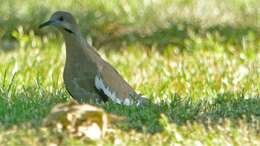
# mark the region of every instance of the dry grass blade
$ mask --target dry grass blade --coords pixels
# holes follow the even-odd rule
[[[102,109],[92,105],[86,104],[78,104],[74,102],[69,102],[71,103],[60,104],[56,105],[52,110],[51,112],[44,121],[44,126],[51,128],[54,128],[55,131],[61,132],[65,132],[74,137],[84,137],[92,139],[99,139],[104,136],[106,132],[109,125],[110,124],[117,121],[123,120],[126,118],[107,113]]]

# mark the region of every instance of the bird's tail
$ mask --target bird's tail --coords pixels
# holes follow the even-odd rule
[[[140,106],[144,106],[149,104],[152,102],[147,98],[145,97],[140,94],[135,93],[129,96],[133,97],[130,99],[133,99],[133,103],[132,101],[133,105]]]

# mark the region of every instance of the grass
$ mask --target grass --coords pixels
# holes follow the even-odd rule
[[[83,32],[93,44],[99,48],[117,44],[117,48],[122,46],[122,42],[126,46],[138,43],[147,47],[155,46],[164,47],[171,43],[182,49],[185,49],[184,41],[190,39],[189,32],[195,30],[197,35],[201,37],[206,37],[208,32],[215,33],[217,37],[221,37],[219,40],[230,43],[234,43],[240,46],[241,38],[249,32],[253,32],[253,34],[259,34],[259,19],[260,6],[258,0],[232,0],[223,2],[220,0],[212,0],[209,2],[202,0],[165,0],[159,1],[141,0],[120,1],[114,0],[110,1],[104,0],[88,0],[84,1],[76,0],[69,0],[61,4],[59,0],[38,1],[30,0],[25,1],[9,0],[8,1],[2,0],[0,8],[0,37],[3,39],[16,39],[13,35],[13,31],[19,31],[18,29],[22,27],[25,34],[29,34],[32,30],[38,35],[45,35],[54,31],[39,31],[38,27],[40,23],[48,19],[53,12],[59,10],[64,10],[72,12],[80,22],[80,26]],[[260,35],[256,35],[258,40]],[[5,47],[12,49],[13,47]]]
[[[115,127],[113,134],[109,134],[105,139],[94,143],[113,145],[115,143],[130,145],[167,145],[171,143],[187,145],[203,144],[210,145],[220,144],[224,145],[228,144],[255,145],[259,144],[259,117],[260,106],[259,93],[260,89],[259,82],[259,51],[255,48],[247,48],[234,53],[216,48],[203,50],[179,52],[177,48],[169,47],[161,52],[155,49],[143,48],[136,46],[115,51],[99,51],[105,59],[115,66],[134,88],[148,97],[155,103],[160,103],[160,109],[153,105],[141,108],[131,107],[125,107],[110,103],[104,106],[107,111],[128,117],[127,121]],[[46,46],[41,48],[40,38],[36,36],[26,36],[37,42],[35,47],[30,46],[14,51],[1,54],[0,75],[1,86],[0,101],[1,106],[0,115],[1,127],[0,131],[1,143],[7,145],[44,145],[58,142],[62,145],[84,145],[85,141],[69,138],[64,135],[57,135],[41,129],[41,122],[55,104],[71,100],[64,89],[61,75],[64,62],[64,48],[60,49],[60,45],[49,40],[45,41]],[[254,43],[247,46],[256,46]],[[58,137],[63,140],[57,141]],[[200,45],[199,43],[192,46]]]
[[[0,145],[79,145],[260,145],[260,80],[259,23],[256,15],[258,11],[257,2],[253,0],[247,2],[236,0],[235,4],[228,3],[224,6],[216,0],[212,3],[188,1],[183,0],[177,1],[163,1],[155,5],[141,5],[145,8],[142,13],[135,1],[129,1],[124,5],[115,1],[110,3],[101,0],[94,2],[90,0],[85,3],[87,15],[82,15],[76,10],[79,0],[75,4],[65,3],[58,8],[71,9],[79,19],[83,31],[87,38],[97,47],[100,54],[117,69],[136,90],[152,100],[154,104],[139,108],[135,107],[126,107],[111,103],[103,105],[104,110],[128,117],[128,120],[113,126],[112,131],[99,141],[90,141],[72,138],[65,134],[52,133],[41,127],[42,122],[53,106],[59,103],[67,102],[71,100],[63,85],[62,74],[65,56],[65,49],[60,36],[55,33],[40,32],[35,28],[42,21],[57,7],[57,2],[48,2],[42,6],[39,12],[35,13],[34,17],[44,16],[34,21],[27,16],[42,3],[41,2],[27,1],[20,4],[24,9],[18,9],[16,5],[11,5],[17,1],[6,1],[0,6],[8,10],[1,9],[1,14],[11,19],[2,17],[0,23],[5,24],[4,28],[0,28],[1,41],[4,42],[8,33],[12,36],[6,40],[11,41],[11,48],[17,49],[0,52]],[[201,9],[200,4],[224,12],[216,16],[209,13],[199,13]],[[152,17],[147,17],[154,11],[174,6],[176,4],[174,11],[160,12]],[[187,12],[180,14],[181,8],[189,9],[191,13]],[[131,8],[126,13],[122,6]],[[107,31],[114,21],[115,23],[111,30]],[[115,32],[120,35],[111,35],[110,31]],[[170,21],[173,14],[176,20]],[[12,17],[16,12],[20,15]],[[247,21],[240,21],[245,17]],[[101,18],[95,21],[98,15]],[[87,24],[89,28],[82,27]],[[98,9],[98,14],[93,13]],[[160,20],[158,16],[164,16]]]

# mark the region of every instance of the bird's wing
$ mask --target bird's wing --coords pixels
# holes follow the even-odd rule
[[[122,77],[111,65],[104,61],[103,61],[101,65],[99,65],[99,73],[96,75],[95,80],[95,85],[98,90],[102,90],[106,96],[107,95],[113,102],[119,103],[117,104],[131,105],[133,101],[132,100],[131,95],[132,95],[136,94],[134,90],[132,88]]]
[[[98,71],[95,77],[95,86],[99,91],[103,93],[107,96],[114,102],[119,104],[130,105],[135,102],[135,98],[138,98],[140,97],[133,89],[123,78],[111,65],[101,58],[101,56],[96,52],[94,48],[87,46],[85,50],[84,49],[86,57],[87,56],[96,63],[98,70]],[[140,100],[138,99],[137,104],[138,105]]]

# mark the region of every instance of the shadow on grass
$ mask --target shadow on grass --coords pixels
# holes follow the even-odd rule
[[[141,107],[132,106],[128,107],[110,103],[104,104],[103,107],[106,111],[127,117],[129,119],[118,126],[123,130],[135,129],[141,132],[145,130],[146,132],[154,133],[162,131],[163,127],[160,123],[161,113],[165,114],[171,123],[175,123],[178,125],[186,124],[188,122],[199,122],[207,124],[206,122],[210,120],[212,124],[218,124],[219,121],[227,118],[231,120],[234,124],[238,124],[238,120],[244,118],[250,123],[250,120],[252,116],[260,117],[260,97],[253,97],[248,99],[247,100],[243,94],[231,93],[225,93],[217,96],[217,99],[211,101],[201,100],[195,101],[190,98],[182,98],[177,95],[172,96],[170,102],[162,102],[158,104],[151,104]],[[24,124],[29,124],[35,127],[39,127],[43,120],[54,106],[59,103],[65,102],[69,99],[67,93],[63,91],[58,91],[54,93],[40,92],[36,95],[32,89],[31,91],[20,94],[16,94],[14,98],[5,98],[4,94],[1,95],[0,100],[0,123],[3,127],[8,128],[14,126],[20,126]]]
[[[224,45],[234,45],[239,48],[241,48],[243,39],[253,39],[253,41],[258,41],[260,34],[259,29],[253,26],[242,26],[220,25],[216,25],[206,28],[202,28],[202,26],[196,23],[187,22],[186,20],[182,22],[172,22],[168,27],[162,28],[159,27],[151,33],[146,34],[139,31],[135,30],[128,32],[117,32],[117,30],[112,31],[101,35],[93,34],[94,45],[97,49],[103,46],[110,46],[107,48],[122,48],[122,45],[128,46],[129,45],[134,45],[138,44],[150,48],[154,47],[158,50],[162,49],[168,46],[173,46],[179,48],[180,50],[191,49],[195,48],[188,48],[187,42],[194,43],[197,38],[208,39],[213,39],[213,41],[220,43]],[[248,38],[249,34],[251,38]],[[212,38],[206,38],[210,36]]]
[[[168,26],[163,28],[158,25],[154,30],[150,30],[150,33],[145,33],[142,29],[138,28],[133,28],[130,26],[126,26],[122,25],[116,26],[108,31],[104,31],[103,29],[99,28],[90,29],[81,29],[83,34],[91,36],[94,47],[99,48],[107,48],[106,50],[116,49],[123,48],[130,45],[139,45],[150,48],[156,48],[156,50],[160,51],[169,46],[173,46],[178,48],[182,51],[183,50],[189,49],[193,50],[197,40],[195,39],[203,39],[219,43],[225,45],[233,45],[237,48],[241,48],[243,47],[242,43],[244,38],[247,42],[249,38],[251,41],[256,41],[260,39],[260,33],[259,29],[254,26],[243,26],[219,25],[215,25],[210,27],[204,28],[199,24],[194,22],[182,21],[177,22],[171,22]],[[16,46],[21,40],[17,40],[20,38],[15,38],[12,34],[7,32],[0,40],[1,43],[0,50],[8,51],[9,50],[13,50],[13,48],[20,48]],[[47,35],[44,31],[33,27],[32,30],[34,30],[36,35],[40,36]],[[58,31],[53,31],[53,29],[49,29],[47,34],[58,33]],[[52,35],[53,39],[57,39],[62,35]],[[26,28],[28,32],[25,31],[24,34],[29,34],[30,29]],[[23,42],[23,44],[26,43],[30,46],[31,42]],[[94,24],[88,24],[91,26]],[[81,28],[86,28],[82,26],[81,26]],[[11,44],[15,42],[15,45]],[[147,28],[143,28],[144,30]]]
[[[171,123],[175,123],[178,125],[186,124],[188,122],[198,122],[207,125],[209,120],[213,124],[217,124],[224,119],[228,119],[237,124],[239,119],[245,118],[250,124],[250,120],[253,116],[260,117],[260,97],[254,97],[247,99],[243,94],[231,93],[225,93],[223,94],[219,94],[216,99],[211,101],[201,100],[195,101],[190,98],[182,98],[175,94],[170,102],[162,102],[158,104],[151,104],[147,106],[143,107],[129,107],[131,108],[120,106],[121,105],[110,104],[106,107],[107,111],[115,113],[121,115],[129,117],[128,123],[125,123],[126,129],[131,128],[137,129],[141,131],[143,130],[143,126],[145,126],[147,131],[152,133],[161,131],[163,128],[159,121],[161,113],[165,114]]]
[[[25,124],[29,124],[33,126],[34,127],[40,126],[43,120],[50,111],[52,107],[59,103],[64,102],[67,100],[67,96],[64,92],[60,91],[58,91],[54,93],[50,93],[46,92],[43,90],[39,91],[38,89],[33,88],[29,88],[24,91],[25,92],[19,93],[15,93],[11,96],[9,97],[5,93],[1,93],[0,96],[0,123],[3,127],[8,128],[14,126],[14,125],[19,126]]]

